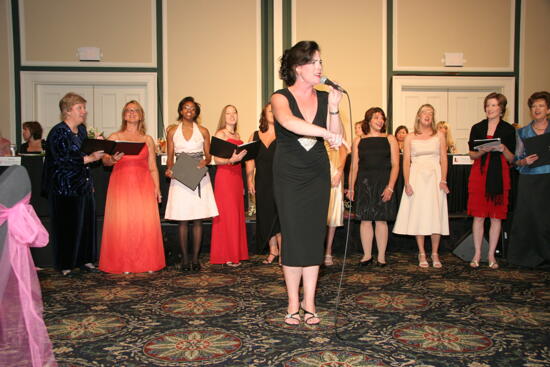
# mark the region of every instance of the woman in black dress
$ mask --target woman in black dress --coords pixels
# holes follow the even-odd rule
[[[355,218],[361,220],[360,229],[360,234],[364,255],[360,262],[360,266],[370,265],[373,261],[372,254],[372,243],[375,236],[378,251],[377,260],[378,266],[386,266],[385,254],[388,240],[388,228],[387,221],[394,221],[397,214],[396,195],[393,195],[399,169],[399,147],[395,137],[386,133],[386,117],[382,108],[374,107],[366,111],[362,128],[365,135],[355,138],[352,150],[352,166],[348,194],[350,200],[355,201],[354,206]],[[375,221],[375,230],[373,231],[372,221]]]
[[[315,312],[315,292],[319,269],[319,265],[323,262],[324,244],[330,187],[330,175],[328,158],[322,139],[328,140],[332,148],[338,147],[342,140],[342,128],[338,108],[342,95],[338,90],[331,88],[329,93],[315,90],[314,86],[320,83],[323,68],[318,45],[315,41],[301,41],[283,53],[279,74],[289,87],[275,92],[271,98],[277,137],[277,148],[273,162],[274,192],[281,226],[282,242],[282,262],[288,297],[288,313],[285,318],[285,323],[295,325],[300,323],[300,310],[304,311],[304,322],[310,325],[317,324],[321,321]],[[303,301],[299,300],[299,286],[303,278]]]
[[[247,183],[249,193],[255,194],[256,200],[256,246],[258,251],[264,251],[266,244],[269,244],[269,254],[263,262],[265,264],[270,264],[279,257],[281,241],[280,226],[275,203],[273,191],[273,159],[276,146],[276,138],[274,124],[274,120],[271,108],[271,104],[268,103],[263,109],[260,119],[259,131],[255,131],[248,141],[260,141],[260,146],[258,154],[255,159],[246,161]]]

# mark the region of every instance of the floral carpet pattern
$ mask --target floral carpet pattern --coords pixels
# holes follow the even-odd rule
[[[322,268],[318,284],[317,311],[322,321],[319,325],[287,325],[282,321],[286,311],[286,295],[281,267],[261,264],[263,257],[255,256],[238,268],[210,265],[204,257],[202,271],[182,273],[175,266],[152,274],[113,275],[101,273],[83,273],[68,279],[50,270],[40,271],[44,305],[44,316],[59,365],[64,367],[119,366],[260,366],[327,367],[388,366],[435,367],[550,366],[550,271],[505,267],[493,271],[483,264],[479,269],[470,269],[466,263],[450,254],[442,256],[444,267],[421,269],[416,266],[415,255],[410,253],[391,253],[386,267],[357,267],[359,258],[355,255],[347,260],[344,272],[341,277],[342,258],[335,258],[335,266]],[[340,280],[342,284],[339,302],[336,302]]]

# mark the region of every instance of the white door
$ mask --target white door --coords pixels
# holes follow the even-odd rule
[[[395,110],[393,125],[394,129],[400,125],[405,125],[411,133],[414,129],[414,124],[417,112],[421,105],[426,104],[431,104],[435,110],[435,116],[436,122],[447,119],[448,94],[446,89],[426,88],[404,88],[400,96],[401,108]]]
[[[93,127],[99,132],[103,132],[105,137],[107,137],[114,132],[119,130],[122,120],[122,110],[125,104],[132,100],[136,100],[141,104],[145,111],[147,111],[146,101],[145,97],[146,93],[145,87],[137,85],[133,86],[125,86],[110,85],[106,86],[94,86],[94,113]],[[146,121],[147,133],[151,135],[150,129]]]
[[[35,118],[43,127],[43,138],[46,138],[48,133],[51,128],[62,120],[62,118],[59,107],[59,102],[67,92],[77,93],[87,100],[88,117],[88,121],[93,121],[94,117],[93,110],[93,86],[86,85],[44,84],[40,84],[36,86],[36,102],[34,105],[36,109],[34,114]]]
[[[472,125],[480,121],[486,117],[484,111],[483,103],[486,96],[495,89],[482,90],[478,89],[469,90],[449,90],[449,107],[448,120],[458,153],[467,153],[469,149],[468,144],[470,130]]]
[[[137,100],[147,112],[146,85],[79,85],[57,84],[38,84],[36,90],[36,110],[34,115],[44,128],[44,139],[52,127],[62,120],[60,115],[59,106],[59,102],[64,95],[69,92],[77,93],[87,100],[86,108],[88,112],[86,124],[87,129],[94,128],[99,132],[103,132],[106,137],[120,128],[122,116],[122,109],[127,101],[133,100]],[[147,131],[151,136],[156,136],[156,125],[150,123]]]

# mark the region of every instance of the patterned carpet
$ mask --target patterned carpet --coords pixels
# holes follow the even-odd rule
[[[336,334],[334,306],[340,275],[341,259],[336,259],[336,266],[323,269],[318,288],[318,309],[322,322],[317,326],[288,326],[282,322],[286,309],[286,294],[279,266],[261,264],[262,257],[254,257],[239,268],[205,265],[200,273],[183,274],[172,267],[154,274],[115,275],[86,273],[73,278],[64,278],[50,270],[40,271],[45,309],[45,318],[60,366],[328,366],[443,366],[447,367],[528,366],[550,366],[550,275],[549,271],[506,268],[490,271],[485,263],[477,270],[469,270],[466,263],[450,254],[443,256],[444,269],[418,269],[414,253],[391,253],[388,267],[357,268],[358,257],[349,258],[344,277]]]

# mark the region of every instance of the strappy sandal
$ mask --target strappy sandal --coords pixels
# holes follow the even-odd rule
[[[285,315],[284,322],[286,324],[291,326],[295,326],[299,325],[301,321],[299,313],[301,312],[299,311],[298,311],[294,313],[289,313]],[[299,321],[296,323],[292,322],[288,322],[288,320],[292,320]]]
[[[439,255],[437,253],[433,253],[432,252],[431,257],[433,264],[431,265],[435,268],[442,268],[442,263],[440,262]]]
[[[499,268],[499,264],[496,261],[494,262],[489,261],[489,268],[495,270]]]
[[[330,266],[334,265],[332,256],[330,255],[325,255],[324,261],[324,265],[326,266]]]
[[[317,313],[306,311],[300,304],[300,310],[304,312],[304,323],[308,325],[316,325],[320,323],[321,321]],[[308,321],[313,319],[317,319],[319,321],[315,322],[310,322]]]
[[[429,264],[426,258],[426,254],[424,253],[419,253],[418,256],[419,264],[418,266],[422,268],[428,268],[429,266]]]
[[[265,259],[261,262],[264,264],[271,264],[277,259],[279,255],[277,254],[269,253],[269,254],[266,259]]]

